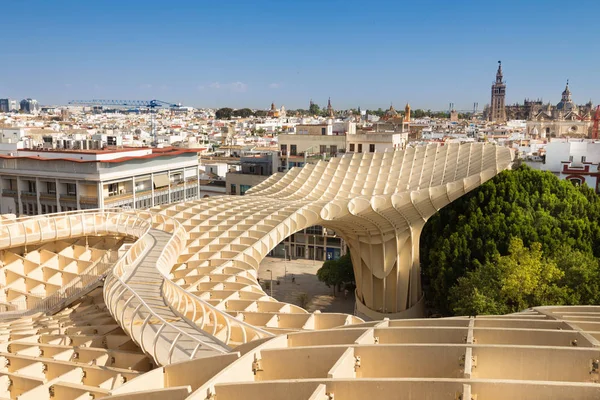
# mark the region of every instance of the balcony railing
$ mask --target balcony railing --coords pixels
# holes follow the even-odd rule
[[[43,192],[45,193],[40,193],[40,197],[42,198],[51,199],[56,199],[56,193],[51,193]]]
[[[97,197],[89,196],[80,196],[80,203],[92,204],[96,204],[98,203],[98,199]]]
[[[36,192],[26,191],[21,191],[21,195],[24,196],[33,197],[37,197],[37,193]]]
[[[60,194],[60,198],[61,200],[70,201],[76,201],[77,197],[75,194]]]
[[[17,191],[16,190],[8,189],[2,189],[2,194],[4,195],[13,196],[17,195]]]

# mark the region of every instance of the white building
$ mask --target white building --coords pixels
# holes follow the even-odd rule
[[[600,163],[600,142],[587,139],[552,139],[546,146],[545,162],[541,167],[542,170],[550,171],[560,177],[560,179],[566,179],[578,185],[584,183],[595,190],[596,192],[600,192],[599,182],[598,177],[600,174],[598,167]]]
[[[21,150],[15,155],[0,155],[0,213],[12,213],[22,215],[32,215],[83,209],[118,207],[145,208],[163,204],[200,198],[200,183],[197,151],[174,148],[153,149],[147,148],[125,148],[105,150],[65,150],[49,149]]]

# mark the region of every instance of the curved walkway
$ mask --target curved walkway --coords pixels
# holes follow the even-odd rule
[[[132,292],[123,289],[124,285],[119,285],[113,276],[108,279],[106,284],[105,297],[111,310],[118,310],[122,313],[114,316],[120,324],[138,343],[143,350],[151,354],[157,363],[161,365],[229,352],[231,350],[227,345],[201,329],[195,324],[174,311],[166,302],[162,294],[162,290],[165,279],[157,268],[157,263],[165,247],[173,235],[157,229],[150,229],[147,233],[148,248],[128,273],[124,283],[130,288]]]

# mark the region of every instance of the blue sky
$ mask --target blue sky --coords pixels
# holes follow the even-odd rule
[[[561,2],[552,0],[458,1],[270,1],[212,1],[190,0],[163,1],[7,0],[1,3],[3,39],[0,44],[0,97],[35,97],[43,104],[60,104],[72,99],[158,99],[202,107],[268,107],[272,101],[288,108],[307,108],[310,99],[323,106],[331,96],[334,107],[386,108],[391,102],[400,109],[408,100],[414,108],[446,109],[451,101],[457,109],[472,109],[473,103],[488,104],[498,59],[503,61],[508,103],[539,97],[557,104],[568,77],[575,102],[600,101],[600,25],[600,1]]]

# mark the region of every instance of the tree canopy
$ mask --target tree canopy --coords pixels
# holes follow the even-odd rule
[[[233,109],[231,108],[225,107],[227,108],[222,108],[218,109],[215,113],[215,117],[218,119],[231,119],[231,118],[233,114]]]
[[[308,112],[312,115],[319,115],[321,114],[321,110],[319,106],[315,103],[311,103]]]
[[[317,272],[317,277],[320,281],[325,283],[329,287],[333,287],[335,292],[335,288],[340,286],[343,284],[351,284],[355,282],[353,267],[349,251],[347,253],[336,260],[326,260],[323,265]]]
[[[577,187],[548,173],[521,166],[517,170],[504,172],[485,184],[447,206],[429,220],[421,237],[422,271],[428,299],[436,309],[445,314],[507,313],[542,304],[600,304],[600,271],[597,258],[600,254],[600,198],[586,185]]]
[[[243,108],[241,109],[237,109],[232,112],[232,115],[236,117],[247,118],[254,115],[253,111],[251,109],[247,108]]]

